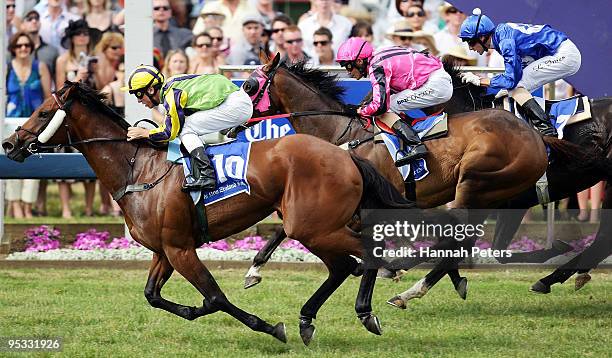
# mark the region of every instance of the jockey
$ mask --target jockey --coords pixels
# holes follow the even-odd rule
[[[368,76],[373,88],[371,101],[357,109],[357,113],[364,116],[372,116],[381,115],[389,111],[400,113],[407,110],[427,107],[446,102],[451,98],[453,89],[451,77],[443,68],[441,61],[434,56],[406,48],[393,46],[381,49],[375,53],[371,44],[361,38],[353,37],[344,42],[339,48],[336,59],[339,64],[347,69],[353,78],[358,79]],[[412,150],[403,158],[396,161],[395,165],[400,167],[416,159],[425,157],[427,150],[415,130],[407,123],[398,119],[392,127],[398,137],[407,145],[413,146]]]
[[[481,78],[469,72],[462,74],[463,82],[481,86],[487,86],[495,92],[506,89],[522,108],[534,127],[538,129],[543,135],[557,136],[556,130],[547,117],[544,111],[531,95],[531,92],[545,84],[574,74],[579,70],[581,63],[581,54],[573,42],[562,32],[556,30],[547,25],[535,25],[511,23],[502,23],[496,26],[487,16],[482,14],[480,9],[476,8],[471,16],[466,19],[461,26],[459,36],[463,41],[467,41],[470,48],[482,55],[492,47],[503,56],[505,64],[505,72],[497,75],[492,78]]]
[[[137,96],[138,102],[150,108],[156,107],[162,102],[165,109],[165,122],[159,127],[151,130],[139,127],[129,127],[127,135],[129,140],[144,138],[161,142],[172,141],[178,136],[191,156],[193,174],[195,181],[184,185],[184,190],[214,190],[216,185],[215,172],[205,151],[207,145],[202,141],[201,136],[239,125],[249,119],[252,114],[252,102],[246,93],[222,75],[177,75],[164,82],[164,77],[158,69],[149,65],[140,65],[133,71],[128,80],[127,86],[121,89]]]

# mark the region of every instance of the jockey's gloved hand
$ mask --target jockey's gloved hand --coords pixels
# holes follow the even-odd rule
[[[507,90],[505,89],[501,89],[503,90],[498,91],[496,95],[495,94],[495,99],[502,98],[500,97],[508,96],[509,94]]]
[[[359,107],[358,105],[348,104],[347,103],[344,107],[344,112],[348,115],[352,117],[356,117],[358,116],[358,112],[357,111]]]
[[[480,77],[471,72],[465,72],[460,74],[461,79],[463,83],[468,83],[472,84],[476,86],[480,86]]]

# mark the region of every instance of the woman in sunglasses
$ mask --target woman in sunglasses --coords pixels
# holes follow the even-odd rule
[[[162,73],[155,67],[148,65],[139,65],[129,76],[127,86],[121,89],[136,96],[139,102],[150,108],[163,104],[165,111],[165,120],[160,127],[152,130],[139,127],[129,127],[127,135],[129,140],[145,138],[158,142],[167,142],[179,137],[184,146],[190,154],[195,182],[184,184],[185,191],[200,190],[214,191],[216,184],[214,170],[206,152],[206,144],[201,141],[201,136],[237,126],[243,123],[251,117],[253,108],[249,95],[221,74],[201,75],[181,75],[171,78],[166,82]]]
[[[353,78],[358,79],[368,77],[372,85],[372,97],[370,101],[357,109],[357,114],[364,116],[374,116],[381,115],[389,111],[399,113],[412,109],[420,109],[446,102],[451,98],[453,90],[451,77],[444,69],[440,60],[436,57],[428,54],[397,46],[385,47],[375,52],[371,44],[360,38],[350,38],[339,47],[336,61],[346,69]],[[404,143],[412,148],[405,157],[396,161],[395,165],[399,167],[407,164],[416,159],[426,157],[427,151],[416,132],[408,123],[398,119],[392,126],[396,134]]]
[[[488,87],[490,93],[495,93],[499,96],[504,95],[507,91],[522,108],[532,125],[544,135],[557,136],[557,132],[543,110],[532,96],[531,92],[547,83],[566,78],[574,74],[579,70],[581,63],[581,54],[575,44],[562,32],[554,29],[547,25],[537,25],[510,23],[502,23],[496,26],[487,16],[482,14],[479,8],[475,8],[472,15],[462,23],[459,37],[469,45],[470,49],[482,54],[492,48],[502,55],[505,65],[505,72],[497,75],[492,78],[481,78],[469,72],[463,74],[462,78],[465,83]]]

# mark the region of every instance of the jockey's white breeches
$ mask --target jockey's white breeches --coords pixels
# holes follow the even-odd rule
[[[554,55],[546,56],[532,62],[523,69],[523,75],[516,87],[522,87],[531,92],[550,82],[565,78],[574,74],[578,71],[581,65],[581,53],[572,41],[568,39],[562,42]]]
[[[416,89],[408,89],[390,96],[390,110],[397,113],[412,109],[419,109],[447,102],[451,98],[453,91],[452,79],[448,73],[442,68],[431,73],[427,81],[420,87]]]
[[[180,140],[189,152],[202,145],[201,136],[237,126],[245,122],[252,117],[253,107],[250,97],[241,87],[240,90],[232,93],[217,107],[196,112],[186,117],[182,130],[179,136]]]

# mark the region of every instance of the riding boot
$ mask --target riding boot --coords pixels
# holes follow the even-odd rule
[[[394,123],[392,127],[394,131],[399,138],[404,142],[406,146],[412,146],[412,148],[407,154],[404,158],[400,158],[395,162],[395,166],[398,167],[404,166],[414,160],[425,157],[428,152],[425,146],[422,142],[417,133],[411,126],[404,122],[399,120]]]
[[[532,98],[525,102],[522,106],[523,109],[531,123],[542,135],[551,136],[558,137],[557,131],[542,108],[536,101],[536,100]]]
[[[192,170],[195,181],[191,183],[186,183],[182,186],[184,191],[200,191],[198,190],[213,191],[216,187],[216,178],[215,173],[208,156],[205,151],[206,146],[196,147],[190,154]]]

